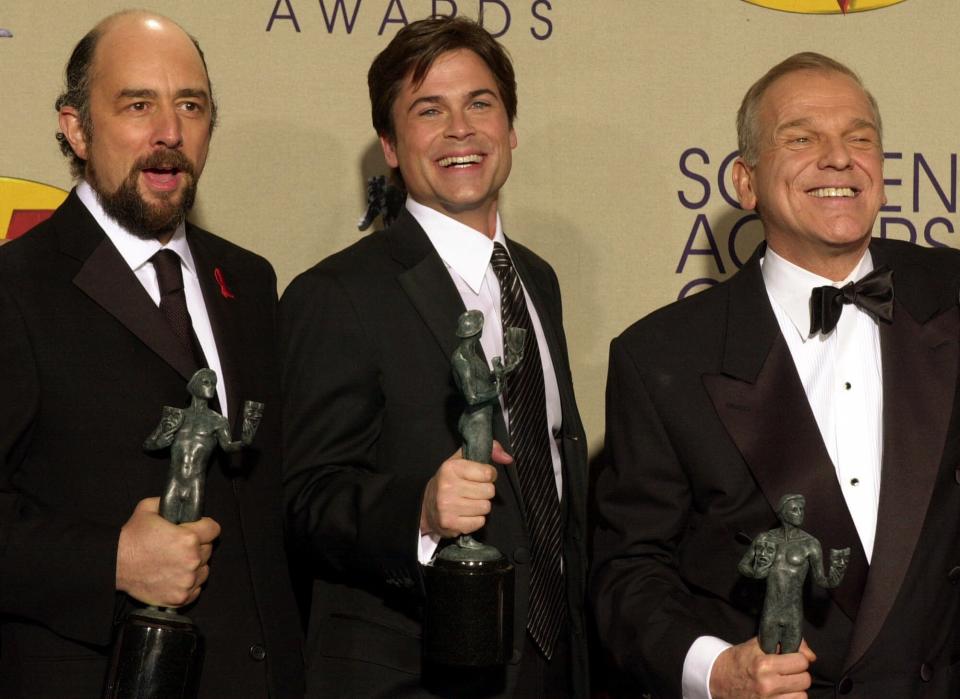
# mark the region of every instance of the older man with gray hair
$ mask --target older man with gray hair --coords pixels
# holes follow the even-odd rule
[[[957,301],[960,253],[871,238],[874,220],[885,201],[880,117],[876,102],[853,71],[827,56],[803,52],[782,61],[749,89],[737,117],[741,151],[732,174],[743,207],[759,212],[766,240],[738,274],[705,292],[657,311],[625,331],[612,343],[607,400],[609,462],[597,478],[598,522],[591,593],[602,640],[618,662],[658,696],[714,699],[758,697],[960,697],[959,653],[960,493],[955,469],[960,456],[957,383],[960,329]],[[806,496],[806,529],[827,548],[852,548],[846,575],[836,590],[806,589],[801,644],[798,652],[764,655],[756,637],[763,596],[762,582],[742,578],[736,567],[756,536],[777,523],[777,503],[788,492]]]

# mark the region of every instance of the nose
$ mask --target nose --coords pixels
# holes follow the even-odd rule
[[[446,127],[446,136],[453,139],[461,140],[468,137],[473,134],[475,130],[467,113],[460,110],[451,110]]]
[[[180,116],[173,105],[166,105],[157,109],[154,116],[154,123],[153,146],[164,146],[171,149],[180,147],[183,142],[183,134]]]
[[[848,144],[842,137],[836,136],[832,136],[824,139],[822,147],[823,149],[819,164],[822,169],[828,168],[840,170],[847,169],[851,163],[851,159]]]

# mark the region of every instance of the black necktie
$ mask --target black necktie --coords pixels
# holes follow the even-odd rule
[[[161,249],[150,259],[156,271],[161,298],[159,308],[183,346],[194,359],[198,367],[203,367],[206,363],[201,349],[193,334],[192,323],[187,307],[180,258],[176,252],[168,249]]]
[[[491,264],[500,284],[502,321],[504,328],[518,327],[526,330],[523,360],[506,378],[505,397],[509,423],[509,435],[522,492],[531,544],[531,578],[527,628],[532,638],[548,659],[552,657],[557,637],[566,616],[565,590],[561,560],[562,554],[562,530],[559,501],[549,441],[544,383],[540,353],[520,282],[507,252],[501,244],[495,242]]]
[[[825,286],[814,288],[811,297],[811,324],[810,335],[819,332],[827,335],[835,328],[839,320],[844,304],[853,304],[869,312],[888,323],[892,322],[894,294],[892,279],[893,273],[888,267],[884,266],[876,269],[858,281],[849,283],[840,288]]]

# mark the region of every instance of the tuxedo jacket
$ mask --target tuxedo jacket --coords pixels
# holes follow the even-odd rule
[[[186,384],[196,367],[139,281],[73,191],[48,221],[0,249],[0,606],[0,697],[100,697],[111,643],[132,601],[114,588],[119,530],[141,499],[160,495],[168,476],[169,452],[144,452],[140,445],[158,424],[163,406],[188,406]],[[243,399],[265,402],[264,419],[252,446],[231,457],[218,450],[208,469],[204,512],[223,527],[210,562],[211,575],[197,601],[183,610],[198,626],[206,645],[201,684],[201,697],[289,697],[302,695],[302,665],[297,617],[283,547],[279,471],[279,379],[275,354],[276,292],[274,272],[265,260],[190,224],[186,229],[229,392],[229,415],[237,436]]]
[[[739,273],[726,282],[656,312],[631,327],[612,343],[607,398],[607,463],[595,487],[599,513],[591,591],[601,638],[618,662],[662,697],[679,697],[683,660],[695,638],[710,634],[738,644],[756,635],[764,584],[741,577],[736,566],[756,535],[779,525],[774,508],[782,495],[797,492],[807,497],[804,529],[820,539],[823,549],[852,547],[852,557],[841,586],[829,592],[806,584],[803,635],[818,657],[811,670],[815,682],[810,697],[960,697],[960,469],[960,415],[957,395],[960,256],[954,250],[929,250],[901,242],[874,240],[870,248],[875,265],[893,268],[896,299],[892,324],[880,323],[883,400],[883,457],[876,540],[869,566],[799,377],[765,291],[757,252]]]
[[[524,644],[530,571],[530,545],[515,467],[499,465],[492,510],[477,538],[496,547],[516,566],[514,656],[503,672],[484,670],[480,678],[450,683],[443,669],[422,666],[420,637],[424,595],[418,553],[421,502],[426,483],[460,445],[457,423],[465,403],[453,379],[450,358],[458,343],[456,321],[465,308],[446,267],[415,220],[405,209],[392,227],[366,237],[299,276],[286,290],[280,305],[284,362],[285,499],[288,523],[314,578],[307,637],[308,695],[320,697],[510,696]],[[584,538],[586,445],[575,402],[562,325],[558,282],[552,268],[528,250],[510,241],[508,245],[517,271],[541,319],[559,385],[562,408],[563,538],[574,674],[578,695],[586,693],[586,661],[582,616],[586,568]],[[509,438],[498,408],[494,435],[509,451]]]

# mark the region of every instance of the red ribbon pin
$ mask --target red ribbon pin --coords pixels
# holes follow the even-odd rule
[[[214,271],[214,276],[220,288],[220,291],[223,297],[230,299],[235,298],[235,295],[231,292],[226,283],[222,272],[218,266]]]

